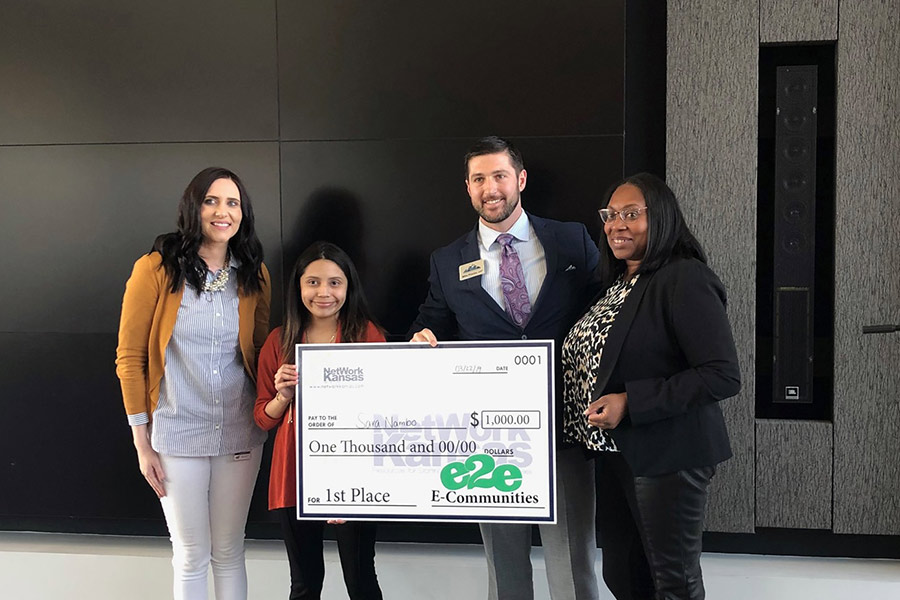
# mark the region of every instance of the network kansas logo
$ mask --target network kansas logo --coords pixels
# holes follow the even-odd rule
[[[323,367],[323,381],[328,382],[357,382],[364,381],[364,373],[361,367],[354,368],[344,367],[331,368]]]

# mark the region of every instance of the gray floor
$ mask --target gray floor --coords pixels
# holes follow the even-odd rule
[[[0,532],[0,597],[4,600],[84,599],[97,600],[143,600],[171,598],[170,547],[165,539]],[[704,554],[703,563],[708,598],[735,600],[900,600],[900,561]],[[485,597],[486,575],[481,546],[398,544],[378,544],[377,566],[385,597],[390,600],[478,600]],[[287,598],[288,572],[281,542],[249,540],[247,553],[251,600]],[[326,546],[327,571],[324,599],[345,599],[335,546]],[[549,599],[540,548],[534,550],[536,600]],[[603,599],[613,598],[607,592]]]

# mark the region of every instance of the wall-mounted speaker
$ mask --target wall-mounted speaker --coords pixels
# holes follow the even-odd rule
[[[773,401],[810,403],[813,397],[812,388],[814,352],[813,345],[813,316],[815,293],[815,268],[817,93],[817,67],[813,65],[777,67],[776,77],[775,178],[774,203],[774,301],[775,307]]]
[[[827,420],[831,418],[833,393],[834,235],[835,44],[817,44],[760,46],[759,74],[759,148],[757,214],[756,414],[757,418]]]

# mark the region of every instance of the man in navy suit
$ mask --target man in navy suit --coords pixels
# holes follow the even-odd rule
[[[466,155],[466,188],[479,218],[477,226],[458,240],[432,253],[429,278],[430,290],[411,329],[412,340],[436,345],[438,340],[484,340],[555,339],[557,360],[564,336],[595,291],[594,270],[600,254],[582,224],[546,220],[523,211],[521,196],[527,177],[521,154],[507,141],[494,136],[480,139]],[[557,448],[557,524],[539,524],[552,600],[594,600],[600,597],[593,567],[596,553],[594,468],[579,448]],[[528,600],[534,597],[530,558],[532,525],[487,523],[480,525],[488,564],[489,600]],[[520,266],[517,288],[523,283],[528,296],[513,300],[504,295],[500,271],[503,252],[509,253],[510,244]],[[563,397],[558,388],[557,403]],[[556,440],[561,440],[558,424]]]

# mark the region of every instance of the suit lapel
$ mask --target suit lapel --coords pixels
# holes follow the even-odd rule
[[[514,324],[512,320],[503,308],[486,292],[482,286],[482,276],[477,276],[459,282],[462,288],[469,291],[499,316]],[[460,251],[460,265],[466,264],[481,259],[476,226],[474,230],[469,233]]]
[[[532,310],[532,317],[539,310],[547,294],[547,290],[552,289],[553,281],[556,276],[558,270],[559,254],[559,243],[557,239],[556,232],[551,229],[544,220],[534,216],[529,213],[528,216],[532,226],[540,242],[544,252],[546,265],[546,274]]]
[[[610,330],[603,348],[603,352],[598,373],[591,397],[593,401],[601,396],[617,363],[622,346],[632,324],[643,296],[654,273],[645,273],[640,276],[628,295],[623,305],[618,313]],[[604,295],[600,293],[591,305]]]

